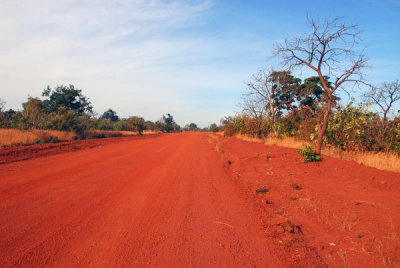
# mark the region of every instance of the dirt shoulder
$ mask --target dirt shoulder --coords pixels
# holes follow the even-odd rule
[[[311,163],[303,163],[295,149],[266,145],[213,135],[210,139],[241,187],[249,192],[249,198],[258,204],[267,237],[275,239],[281,246],[283,250],[288,249],[298,251],[299,261],[305,256],[304,248],[314,249],[326,264],[333,266],[367,267],[400,266],[400,173],[379,170],[348,161],[340,160],[325,156],[323,162]],[[266,188],[268,193],[258,195],[255,189]]]

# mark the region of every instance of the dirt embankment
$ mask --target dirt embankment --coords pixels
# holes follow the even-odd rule
[[[59,150],[68,152],[0,165],[0,266],[81,266],[123,267],[164,266],[172,267],[249,266],[287,267],[300,266],[314,267],[335,266],[399,266],[400,181],[398,173],[386,172],[326,157],[323,162],[315,164],[303,164],[295,150],[253,143],[201,133],[182,133],[142,139],[125,138],[102,144],[88,150]]]
[[[298,153],[293,149],[242,141],[235,138],[225,138],[212,136],[212,142],[220,153],[239,185],[248,192],[251,200],[258,204],[267,238],[275,239],[281,246],[283,250],[296,251],[300,262],[304,259],[306,249],[314,250],[323,262],[331,266],[369,267],[400,266],[400,173],[379,170],[361,165],[354,162],[340,160],[326,156],[322,162],[312,163],[303,163]],[[257,194],[256,189],[268,189],[266,194]]]

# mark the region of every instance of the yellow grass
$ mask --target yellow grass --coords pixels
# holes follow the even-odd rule
[[[72,140],[76,135],[72,132],[49,130],[33,130],[25,131],[14,129],[0,129],[0,146],[4,146],[23,145],[33,144],[37,141],[49,142],[51,140]]]
[[[27,145],[34,144],[37,142],[45,143],[53,141],[67,141],[72,140],[78,136],[72,132],[65,131],[47,130],[30,130],[4,129],[0,129],[0,146],[4,146]],[[88,138],[95,138],[101,134],[105,137],[131,136],[138,135],[138,133],[133,131],[114,131],[92,130],[85,131],[85,136]],[[153,134],[158,134],[159,132],[149,130],[145,130],[142,134],[146,135]]]
[[[155,131],[149,130],[145,130],[141,133],[144,135],[156,134],[163,133],[160,131]]]
[[[131,136],[138,135],[138,132],[130,131],[114,131],[122,134],[122,136]],[[110,131],[105,131],[108,132]]]
[[[322,149],[322,154],[336,158],[357,162],[357,163],[383,170],[393,171],[396,172],[400,172],[400,157],[394,153],[385,153],[379,152],[381,153],[369,152],[355,152],[343,151],[337,148],[326,147]]]
[[[267,145],[273,145],[296,149],[301,148],[302,144],[306,144],[311,145],[310,143],[300,140],[296,139],[292,137],[284,138],[284,139],[271,136],[262,139],[245,135],[238,134],[236,137],[243,140],[255,142],[259,142],[263,143]]]
[[[127,136],[138,135],[138,132],[132,131],[117,131],[120,132],[123,136]],[[145,135],[158,134],[162,132],[160,131],[144,130],[143,132],[142,130],[142,135]]]
[[[393,171],[396,172],[400,172],[400,157],[394,153],[386,153],[364,152],[355,152],[343,151],[337,148],[329,147],[323,147],[322,154],[328,156],[345,160],[354,161],[361,164],[383,170]],[[263,143],[267,145],[273,145],[297,149],[301,148],[302,144],[312,145],[311,143],[296,139],[292,137],[284,138],[284,139],[273,137],[269,137],[261,139],[254,137],[238,134],[236,137],[243,140],[254,142],[259,142]]]

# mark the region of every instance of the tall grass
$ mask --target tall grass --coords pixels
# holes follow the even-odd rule
[[[389,152],[360,152],[344,151],[337,148],[327,147],[322,149],[322,154],[336,158],[357,162],[357,163],[383,170],[387,170],[396,172],[400,172],[400,158],[397,154]]]
[[[326,146],[327,147],[323,147],[322,154],[332,157],[345,160],[354,161],[361,164],[383,170],[393,171],[396,172],[400,172],[400,158],[397,154],[393,153],[360,152],[344,151],[340,149]],[[242,140],[254,142],[259,142],[263,143],[267,145],[273,145],[296,149],[300,148],[302,144],[313,145],[311,143],[293,138],[294,137],[283,138],[269,137],[260,139],[260,138],[243,135],[239,134],[234,136]]]
[[[272,136],[271,136],[264,138],[259,138],[251,136],[239,134],[238,134],[234,136],[242,140],[250,141],[255,142],[259,142],[263,143],[267,145],[273,145],[296,149],[300,148],[303,144],[312,145],[308,142],[307,142],[291,137],[283,138],[279,138]]]
[[[7,146],[25,145],[29,145],[37,143],[45,143],[61,141],[68,141],[73,140],[78,138],[78,136],[72,132],[65,131],[47,130],[28,130],[6,129],[0,129],[0,146],[4,147]],[[126,136],[133,136],[138,135],[138,132],[130,131],[114,131],[92,130],[86,130],[80,138],[84,139],[105,138],[117,137]],[[147,135],[160,133],[158,132],[145,130],[142,134]]]
[[[14,129],[0,129],[0,146],[26,145],[33,144],[40,142],[51,142],[73,140],[71,139],[77,138],[75,134],[71,132],[51,130],[30,130],[26,131]]]

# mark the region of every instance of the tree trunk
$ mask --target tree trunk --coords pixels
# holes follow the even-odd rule
[[[261,138],[261,129],[262,121],[262,117],[258,120],[257,133],[258,138]]]
[[[319,122],[319,128],[318,137],[317,141],[316,150],[318,154],[321,154],[323,140],[323,136],[324,136],[328,125],[330,110],[331,112],[332,99],[332,95],[328,95],[327,107],[326,108],[325,113],[324,113],[322,122]]]
[[[273,103],[271,101],[270,103],[271,115],[271,119],[272,129],[274,133],[275,137],[276,135],[276,133],[274,125],[275,125],[275,108]]]

